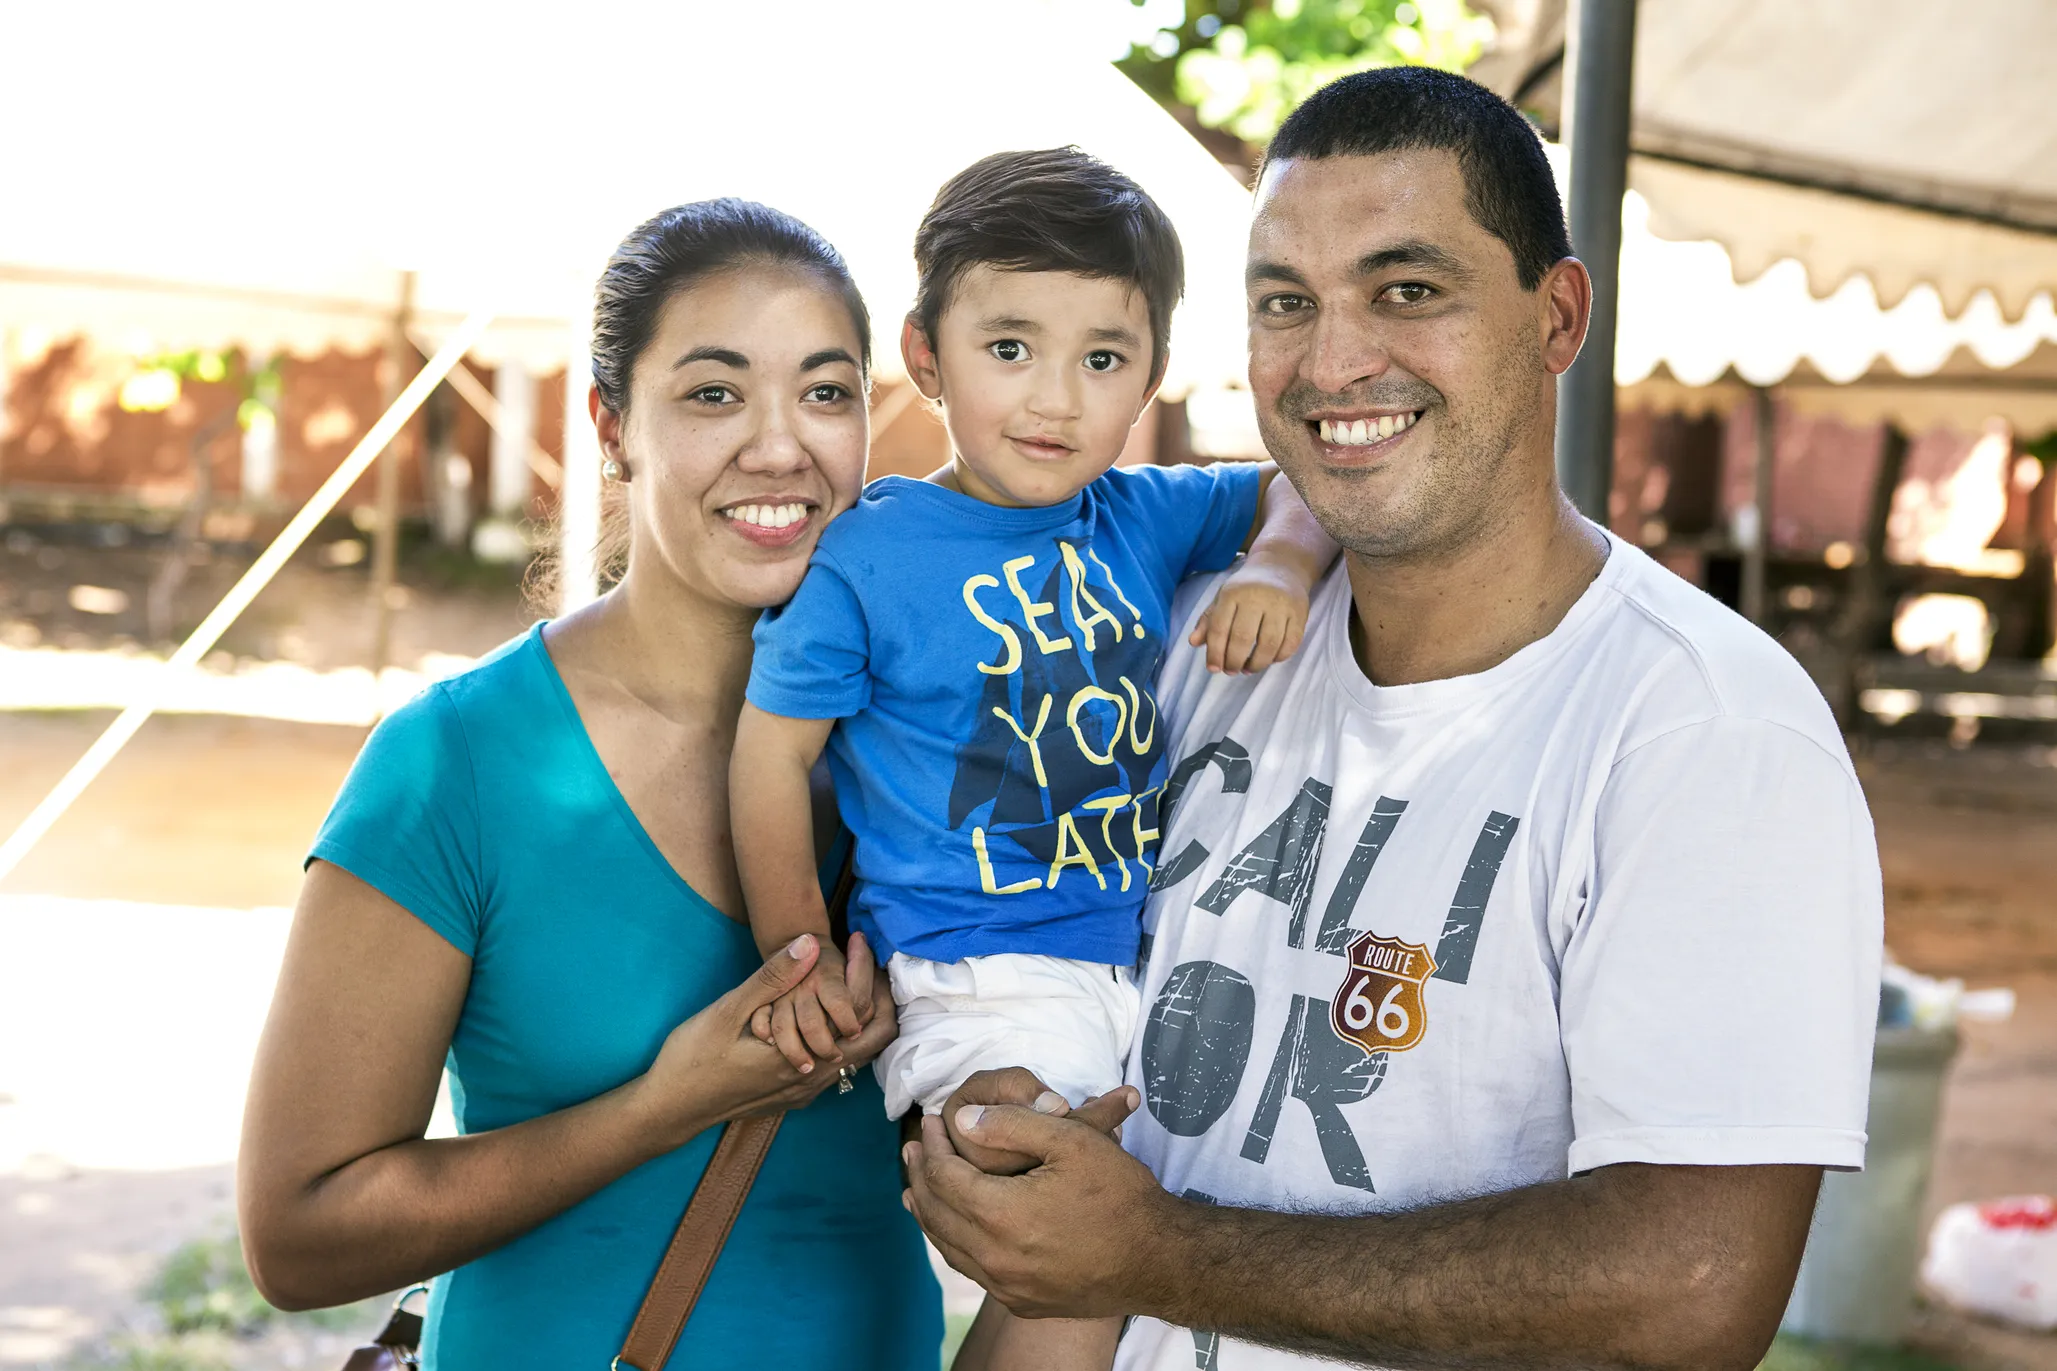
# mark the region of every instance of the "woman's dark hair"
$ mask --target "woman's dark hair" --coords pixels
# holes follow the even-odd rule
[[[792,216],[758,203],[732,197],[688,203],[663,211],[634,229],[613,252],[597,283],[591,346],[592,376],[604,404],[616,414],[627,414],[634,363],[649,344],[664,306],[674,295],[705,277],[730,268],[752,265],[788,266],[817,273],[841,297],[859,336],[863,371],[868,375],[872,353],[868,311],[841,254],[819,233]]]
[[[1397,67],[1365,71],[1340,78],[1312,94],[1283,122],[1265,154],[1266,164],[1294,158],[1320,159],[1418,149],[1447,150],[1456,156],[1465,182],[1467,207],[1475,222],[1510,248],[1522,289],[1533,291],[1549,268],[1572,253],[1556,182],[1536,130],[1504,99],[1465,77],[1429,68]]]
[[[946,181],[921,222],[914,242],[918,281],[913,318],[932,343],[953,290],[966,271],[981,264],[1009,271],[1055,271],[1127,282],[1144,296],[1153,340],[1153,374],[1161,371],[1166,356],[1171,315],[1184,289],[1183,253],[1176,231],[1162,209],[1131,179],[1076,147],[990,154]]]

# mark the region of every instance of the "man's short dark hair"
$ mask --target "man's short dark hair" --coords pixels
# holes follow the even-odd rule
[[[1461,76],[1430,68],[1394,67],[1360,72],[1340,78],[1313,94],[1285,120],[1265,152],[1266,165],[1291,158],[1320,158],[1438,148],[1455,153],[1465,182],[1467,208],[1477,224],[1510,247],[1522,288],[1533,291],[1549,268],[1572,253],[1556,182],[1536,130],[1510,105],[1488,89]]]
[[[913,317],[932,343],[953,290],[966,271],[980,264],[1011,271],[1054,271],[1123,281],[1143,293],[1153,341],[1152,375],[1160,373],[1166,357],[1171,314],[1184,290],[1183,252],[1176,231],[1162,209],[1131,179],[1074,146],[1056,149],[996,153],[979,160],[947,181],[920,223],[914,244],[919,283]]]

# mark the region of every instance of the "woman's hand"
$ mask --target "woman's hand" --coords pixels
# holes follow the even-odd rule
[[[667,1151],[717,1123],[748,1115],[772,1113],[805,1105],[839,1077],[835,1071],[800,1072],[774,1047],[763,1042],[752,1032],[752,1018],[808,979],[821,955],[821,939],[805,934],[771,957],[746,981],[671,1031],[649,1071],[635,1083],[638,1102]],[[853,1071],[869,1063],[898,1031],[890,995],[875,995],[876,967],[861,934],[852,934],[845,970],[850,997],[865,1025],[856,1036],[836,1040],[843,1069]]]

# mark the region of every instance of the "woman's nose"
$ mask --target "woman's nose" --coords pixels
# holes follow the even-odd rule
[[[739,469],[757,474],[783,474],[803,469],[811,464],[811,456],[796,434],[791,423],[775,417],[763,425],[744,446],[736,459]]]

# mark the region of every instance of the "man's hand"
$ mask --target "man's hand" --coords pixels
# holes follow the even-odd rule
[[[1119,1140],[1121,1124],[1136,1107],[1132,1092],[1123,1088],[1089,1099],[1074,1111],[1062,1095],[1050,1089],[1026,1067],[976,1072],[952,1094],[940,1113],[954,1151],[987,1174],[1006,1176],[1028,1171],[1039,1163],[1040,1157],[984,1145],[957,1130],[954,1123],[965,1105],[1018,1105],[1043,1115],[1075,1118]]]
[[[1091,1122],[1041,1113],[1018,1104],[956,1106],[953,1128],[981,1146],[1032,1158],[1034,1168],[1019,1176],[989,1176],[955,1153],[941,1117],[924,1118],[921,1140],[907,1144],[908,1206],[952,1266],[978,1282],[1016,1314],[1031,1317],[1093,1317],[1134,1312],[1151,1302],[1147,1284],[1164,1270],[1152,1249],[1175,1224],[1182,1203],[1163,1191],[1149,1171]],[[1094,1118],[1126,1117],[1140,1102],[1133,1087],[1124,1087],[1079,1110],[1097,1109]]]

